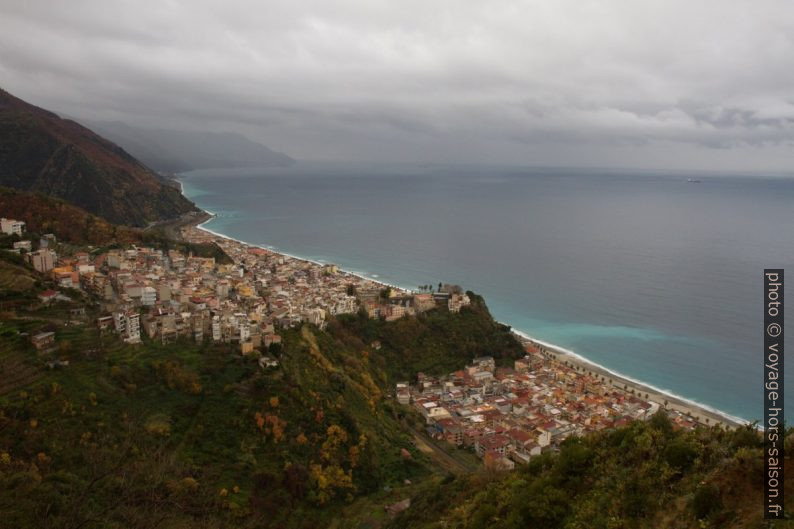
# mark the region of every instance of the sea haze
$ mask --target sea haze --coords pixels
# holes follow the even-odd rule
[[[184,193],[201,207],[218,215],[204,227],[228,236],[306,258],[337,263],[343,268],[410,289],[422,284],[457,283],[484,296],[495,317],[534,337],[563,346],[605,367],[750,421],[762,418],[762,270],[794,263],[794,180],[785,178],[489,167],[344,165],[301,162],[290,168],[190,172],[183,175]]]

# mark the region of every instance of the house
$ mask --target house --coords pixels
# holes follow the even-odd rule
[[[266,348],[273,344],[280,344],[282,340],[280,335],[272,333],[274,334],[265,334],[263,338],[263,344]]]
[[[54,346],[55,338],[55,332],[42,332],[32,336],[31,341],[32,345],[39,351],[47,350]]]
[[[18,241],[13,243],[13,248],[16,250],[24,250],[27,252],[31,252],[32,250],[32,242],[29,240],[25,240],[23,241]]]
[[[510,442],[510,438],[505,435],[499,434],[495,434],[478,438],[475,442],[475,451],[480,458],[484,457],[486,452],[495,452],[502,456],[503,456],[511,451]]]
[[[487,451],[483,456],[484,462],[486,467],[498,470],[511,470],[515,468],[515,462],[497,451]]]
[[[279,363],[277,359],[272,356],[268,355],[263,355],[265,356],[260,357],[258,361],[259,365],[263,369],[271,367],[277,367]]]
[[[462,307],[470,305],[470,299],[467,295],[463,294],[452,294],[448,301],[448,310],[451,312],[456,313],[460,311]]]
[[[5,234],[10,235],[17,235],[21,236],[25,230],[25,222],[16,220],[14,219],[0,218],[0,231]]]
[[[50,289],[51,290],[46,290],[42,292],[38,295],[39,298],[42,303],[49,303],[56,299],[58,295],[58,292]]]
[[[100,331],[104,331],[111,328],[114,322],[114,317],[107,315],[109,316],[102,316],[97,319],[97,326]]]
[[[493,373],[495,369],[495,359],[491,356],[484,356],[472,359],[472,365],[478,367],[479,370],[492,372]]]
[[[414,308],[417,313],[421,313],[431,309],[435,308],[436,304],[432,294],[426,293],[421,294],[415,294],[413,298]]]

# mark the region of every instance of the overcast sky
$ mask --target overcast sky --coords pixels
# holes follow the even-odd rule
[[[773,1],[400,0],[236,1],[0,0],[0,86],[17,96],[60,113],[88,119],[118,120],[137,125],[191,129],[237,131],[297,158],[408,161],[500,162],[525,164],[794,171],[794,6],[789,0]]]

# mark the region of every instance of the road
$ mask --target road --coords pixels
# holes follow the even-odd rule
[[[438,463],[444,469],[455,474],[462,474],[469,473],[477,469],[477,465],[456,456],[441,446],[424,434],[412,428],[409,428],[412,434],[416,447],[423,453]]]

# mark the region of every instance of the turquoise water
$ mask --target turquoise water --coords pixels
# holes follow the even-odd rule
[[[783,267],[794,260],[794,179],[698,174],[701,183],[687,183],[689,175],[523,168],[301,163],[286,169],[191,172],[182,177],[185,194],[200,206],[218,215],[204,227],[235,238],[310,259],[337,263],[343,268],[401,286],[454,282],[484,295],[495,317],[537,338],[560,345],[609,369],[750,421],[761,417],[762,268]]]

